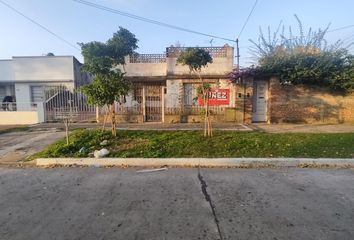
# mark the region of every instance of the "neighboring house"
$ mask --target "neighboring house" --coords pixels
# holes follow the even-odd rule
[[[196,100],[197,94],[197,86],[201,83],[199,79],[195,74],[191,74],[188,66],[177,65],[177,59],[180,54],[185,48],[179,47],[168,47],[165,54],[139,54],[126,57],[126,65],[117,67],[126,73],[125,77],[133,83],[132,91],[125,99],[124,103],[117,107],[118,117],[119,121],[135,122],[148,122],[150,121],[172,123],[173,122],[192,122],[201,121],[201,112],[203,108]],[[220,47],[202,47],[210,53],[213,59],[213,63],[208,64],[206,68],[202,69],[201,75],[205,82],[211,83],[214,90],[210,104],[215,120],[220,121],[226,121],[226,115],[227,109],[235,109],[235,104],[236,94],[234,85],[230,81],[228,75],[234,67],[234,49],[227,45]]]
[[[89,82],[89,78],[87,74],[81,73],[80,68],[81,64],[74,56],[27,56],[25,57],[14,57],[8,60],[0,60],[0,100],[2,103],[2,110],[7,111],[30,112],[37,111],[39,107],[43,107],[43,103],[51,99],[58,88],[65,89],[69,91],[72,91],[79,86]],[[13,103],[6,103],[10,98]],[[37,119],[38,122],[43,121],[43,119]]]

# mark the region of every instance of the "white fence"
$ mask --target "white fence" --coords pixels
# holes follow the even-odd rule
[[[17,125],[34,124],[44,122],[44,110],[43,103],[23,102],[5,102],[1,104],[0,117],[0,125]]]

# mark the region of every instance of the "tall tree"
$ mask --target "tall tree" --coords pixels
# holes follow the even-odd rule
[[[91,83],[82,87],[82,91],[88,96],[88,100],[90,104],[94,104],[100,106],[107,106],[109,110],[109,114],[111,119],[112,129],[112,135],[116,136],[115,104],[116,101],[120,102],[121,98],[127,94],[130,88],[130,83],[124,79],[124,72],[118,69],[117,65],[125,65],[125,56],[133,54],[138,47],[137,44],[138,40],[136,39],[135,35],[126,29],[120,27],[118,31],[114,33],[112,38],[108,39],[105,43],[96,41],[85,43],[80,43],[82,54],[84,57],[84,64],[82,68],[85,71],[93,75],[94,79]]]
[[[177,60],[177,64],[187,65],[192,73],[197,74],[201,82],[201,86],[198,89],[198,94],[202,95],[204,106],[204,136],[212,137],[212,129],[210,116],[209,105],[208,103],[209,99],[209,93],[211,89],[210,84],[205,82],[201,76],[201,72],[202,68],[206,67],[208,63],[212,63],[213,62],[212,58],[209,53],[205,50],[201,48],[188,48],[181,53]]]

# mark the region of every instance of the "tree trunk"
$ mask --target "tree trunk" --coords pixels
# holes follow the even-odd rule
[[[116,136],[116,126],[115,111],[115,101],[111,106],[111,118],[112,130],[112,134],[115,138]]]
[[[212,129],[210,117],[209,110],[209,102],[208,104],[209,96],[209,91],[205,91],[204,86],[204,82],[200,74],[200,72],[197,72],[199,78],[202,84],[202,91],[204,106],[204,112],[205,110],[204,117],[204,136],[207,137],[205,136],[211,137],[212,135]]]
[[[64,121],[65,128],[66,138],[66,144],[69,145],[69,120],[70,119],[66,118],[62,121]]]
[[[103,131],[105,130],[105,126],[107,121],[108,116],[110,112],[110,108],[111,107],[107,106],[107,111],[105,113],[104,120],[102,128],[102,132]]]

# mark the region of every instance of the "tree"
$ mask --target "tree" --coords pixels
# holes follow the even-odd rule
[[[91,84],[86,85],[81,88],[88,98],[89,103],[97,105],[101,107],[106,106],[108,107],[112,126],[112,135],[116,137],[115,101],[120,102],[121,98],[127,94],[130,88],[130,83],[124,79],[124,72],[118,69],[117,65],[125,65],[125,56],[133,54],[135,49],[138,49],[136,36],[126,29],[120,27],[118,31],[105,43],[95,41],[87,43],[80,43],[84,60],[83,70],[93,75],[94,79]]]
[[[188,66],[191,72],[197,74],[201,82],[201,86],[198,89],[198,94],[202,95],[203,99],[204,107],[204,136],[212,137],[212,129],[210,115],[208,100],[209,100],[209,93],[211,89],[210,84],[205,82],[201,76],[201,72],[202,68],[206,67],[208,63],[212,63],[213,62],[212,58],[209,53],[205,50],[201,48],[188,48],[181,53],[177,60],[177,63]]]
[[[322,86],[326,86],[333,90],[346,92],[354,89],[354,56],[349,53],[348,49],[351,44],[347,46],[340,40],[333,44],[328,44],[325,38],[329,25],[323,30],[321,29],[314,31],[310,28],[305,35],[303,26],[299,18],[295,15],[298,24],[299,34],[294,36],[291,26],[287,35],[285,35],[284,26],[279,25],[277,29],[273,34],[268,27],[268,37],[265,37],[261,29],[258,42],[250,40],[254,45],[252,49],[254,56],[257,61],[255,66],[238,71],[232,72],[232,77],[236,79],[243,76],[267,76],[271,75],[278,76],[281,83],[294,84],[305,84]]]

